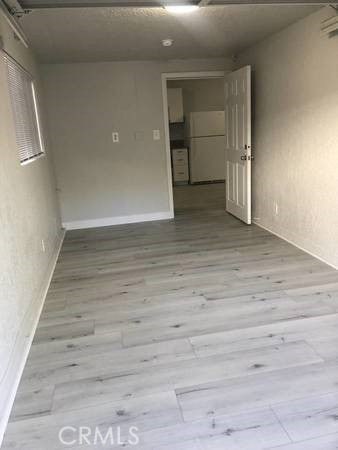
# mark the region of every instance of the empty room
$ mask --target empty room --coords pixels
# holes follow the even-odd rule
[[[338,2],[290,0],[0,0],[0,445],[2,450],[126,449],[161,450],[338,450]]]

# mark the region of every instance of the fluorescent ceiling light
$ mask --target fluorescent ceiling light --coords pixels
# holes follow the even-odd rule
[[[165,6],[165,10],[171,13],[178,14],[188,13],[193,12],[199,9],[199,6],[197,5],[173,5],[169,6]]]

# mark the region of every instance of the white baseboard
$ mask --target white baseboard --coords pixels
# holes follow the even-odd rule
[[[263,229],[267,231],[285,241],[289,243],[298,248],[306,253],[319,260],[328,265],[338,271],[338,267],[333,264],[332,263],[303,247],[292,240],[291,240],[263,225],[257,221],[254,220],[253,223]]]
[[[65,230],[62,230],[58,238],[53,255],[47,270],[45,283],[41,287],[40,293],[30,306],[24,317],[18,333],[10,361],[5,373],[5,375],[0,387],[0,399],[1,406],[0,417],[0,446],[1,446],[15,397],[30,349],[39,320],[55,267],[62,245],[64,238]]]
[[[166,212],[151,213],[143,214],[139,214],[127,216],[120,216],[104,218],[97,219],[83,220],[67,222],[63,222],[63,226],[66,230],[70,230],[92,228],[126,224],[143,222],[152,221],[172,219],[175,216],[169,211]]]

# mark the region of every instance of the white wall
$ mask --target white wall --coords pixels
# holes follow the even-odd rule
[[[190,112],[224,110],[224,78],[215,78],[213,79],[169,80],[168,87],[179,87],[183,89],[183,96],[184,112],[186,117]]]
[[[332,8],[325,8],[264,41],[240,55],[239,65],[252,64],[254,69],[254,89],[255,93],[254,122],[254,141],[253,150],[255,157],[253,176],[253,193],[254,215],[260,224],[338,267],[338,83],[338,36],[331,38],[320,36],[320,24],[323,19],[334,14]],[[275,214],[274,202],[278,202],[279,214]]]
[[[0,227],[1,231],[0,244],[0,443],[15,391],[29,346],[30,341],[43,299],[43,294],[52,271],[56,249],[60,242],[60,221],[49,152],[46,156],[26,166],[20,166],[15,138],[10,100],[8,94],[7,74],[2,51],[0,54],[0,151],[1,155],[0,172]],[[31,54],[22,44],[13,38],[13,33],[0,14],[0,33],[5,49],[33,74],[37,76],[35,63]],[[45,241],[46,251],[42,252],[41,239]]]
[[[223,70],[233,64],[223,59],[210,60],[154,62],[117,62],[49,65],[43,66],[43,79],[48,108],[49,125],[56,166],[56,173],[61,202],[62,218],[67,227],[91,226],[131,220],[142,220],[153,217],[166,217],[170,214],[164,133],[161,73],[166,72],[214,70]],[[159,129],[161,133],[161,141],[152,141],[152,129]],[[113,144],[111,135],[114,130],[120,132],[120,144]]]

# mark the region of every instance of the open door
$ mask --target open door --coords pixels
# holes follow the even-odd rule
[[[226,210],[247,224],[251,224],[251,114],[251,67],[247,66],[225,76],[225,123],[226,145]]]

